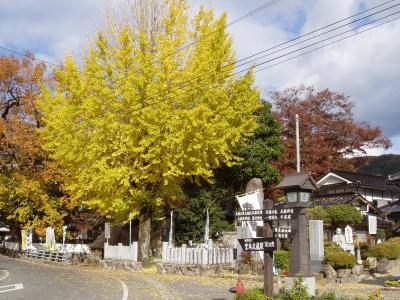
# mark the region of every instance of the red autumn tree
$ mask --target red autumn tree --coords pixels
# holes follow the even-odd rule
[[[383,136],[380,127],[371,127],[367,122],[355,122],[352,110],[354,106],[349,97],[341,93],[331,91],[328,89],[317,91],[312,87],[300,86],[273,93],[272,98],[276,108],[276,114],[282,125],[282,140],[285,150],[277,164],[282,174],[294,173],[296,169],[295,124],[295,115],[299,114],[300,122],[301,164],[301,169],[309,171],[317,178],[324,174],[332,168],[353,169],[350,160],[346,158],[358,152],[365,153],[367,149],[376,148],[388,148],[391,144],[389,139]]]
[[[40,113],[36,105],[40,92],[40,83],[48,83],[45,73],[45,64],[37,63],[33,55],[28,53],[21,59],[11,56],[0,56],[0,213],[3,219],[17,228],[32,228],[42,235],[47,225],[56,226],[60,229],[68,210],[74,206],[61,191],[60,170],[55,162],[49,160],[46,152],[42,149],[37,129],[42,126]]]

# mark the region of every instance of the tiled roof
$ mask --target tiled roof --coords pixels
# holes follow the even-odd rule
[[[309,173],[296,173],[294,174],[286,175],[283,179],[277,186],[277,188],[285,189],[290,188],[298,188],[310,190],[316,190],[317,188],[317,184],[314,180]]]
[[[400,212],[400,200],[399,200],[392,202],[387,205],[380,208],[382,212],[386,213],[384,214],[396,213]]]
[[[345,204],[349,202],[355,197],[354,193],[350,193],[346,194],[342,194],[338,195],[339,194],[332,195],[328,195],[316,197],[314,199],[314,203],[315,205],[319,205],[325,207],[327,207],[340,204]]]
[[[353,200],[358,200],[358,201],[368,205],[373,212],[380,215],[381,213],[380,209],[378,209],[375,205],[364,198],[363,196],[356,193],[342,193],[344,194],[327,195],[323,195],[314,197],[314,205],[319,205],[325,207],[329,207],[334,205],[343,204],[351,204]]]
[[[387,177],[378,175],[373,175],[357,173],[345,171],[337,170],[332,170],[331,172],[336,174],[354,183],[360,182],[359,183],[361,187],[364,187],[378,189],[383,190],[396,191],[400,192],[400,186],[392,185],[388,183]]]
[[[392,175],[389,175],[389,182],[394,183],[392,182],[396,183],[400,183],[400,171]]]

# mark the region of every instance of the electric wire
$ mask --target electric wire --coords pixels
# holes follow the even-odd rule
[[[271,6],[281,1],[282,0],[272,0],[262,5],[240,17],[227,24],[226,27],[228,27],[238,23]],[[199,42],[195,40],[185,45],[173,52],[153,61],[152,63],[155,63],[163,59],[173,55]],[[16,54],[22,57],[26,56],[27,55],[20,51],[14,50],[0,45],[0,49]],[[43,63],[62,68],[62,65],[46,60],[34,57],[34,60],[39,61]],[[218,31],[214,31],[205,36],[206,37],[210,36],[216,33]],[[131,8],[132,9],[133,9],[129,1],[127,1]]]
[[[400,19],[400,16],[397,17],[392,19],[376,25],[348,36],[332,42],[326,44],[308,51],[302,53],[293,57],[283,60],[279,62],[260,69],[255,70],[254,72],[256,73],[269,69],[273,67],[292,60],[304,55],[311,53],[323,48],[327,47],[331,45],[347,39],[349,38],[360,34],[371,30],[386,24],[394,21]]]
[[[237,68],[273,54],[279,53],[281,51],[295,46],[316,38],[344,27],[358,22],[366,19],[370,17],[388,10],[400,5],[400,3],[394,5],[373,13],[342,25],[306,39],[277,50],[268,54],[255,58],[257,56],[268,51],[276,49],[280,47],[291,43],[302,38],[332,26],[360,15],[389,3],[390,3],[396,0],[391,0],[384,3],[358,13],[335,22],[322,27],[280,44],[258,52],[221,67],[218,71],[222,70],[230,66],[235,65],[235,68]],[[198,75],[194,77],[190,78],[179,84],[179,89],[186,87],[189,83],[195,80],[203,77],[207,75],[214,75],[217,71],[211,70]],[[244,61],[250,58],[254,58],[248,62],[242,62]],[[236,64],[240,62],[244,63],[237,65]],[[157,95],[162,97],[163,95]]]
[[[355,28],[328,38],[322,40],[311,44],[296,50],[286,53],[274,58],[270,59],[233,73],[228,75],[227,78],[232,77],[248,70],[268,63],[273,61],[284,57],[305,49],[319,44],[333,38],[337,37],[341,35],[358,29],[364,27],[400,13],[399,11],[393,13],[375,20],[370,21]],[[370,30],[388,23],[398,19],[399,18],[394,18],[393,20],[387,21],[365,30],[361,31],[340,39],[314,49],[303,53],[296,56],[277,63],[262,69],[256,70],[255,68],[255,73],[269,68],[279,64],[285,62],[328,46],[344,40],[356,35],[366,32]],[[133,111],[139,111],[144,109],[148,107],[156,105],[166,101],[172,99],[171,97],[165,99],[145,105]],[[199,87],[208,87],[208,85],[219,85],[219,83],[213,82],[214,83],[204,84]],[[197,90],[189,90],[179,94],[174,97],[183,95],[193,91],[196,92]]]

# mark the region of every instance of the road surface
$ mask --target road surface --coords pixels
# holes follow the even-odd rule
[[[6,256],[0,255],[0,298],[9,300],[18,299],[41,300],[76,299],[116,299],[120,300],[137,299],[141,300],[164,299],[184,299],[203,300],[207,299],[216,300],[231,300],[233,295],[228,292],[229,285],[233,287],[234,283],[223,279],[197,278],[180,276],[162,275],[143,272],[135,273],[107,270],[94,267],[89,267],[47,264],[41,261],[35,262],[10,258]]]

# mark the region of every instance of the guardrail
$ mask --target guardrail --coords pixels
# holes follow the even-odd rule
[[[26,251],[22,253],[27,257],[46,260],[51,261],[60,262],[64,263],[66,261],[68,253],[64,252],[41,251],[40,251]]]

